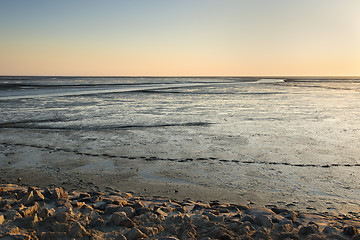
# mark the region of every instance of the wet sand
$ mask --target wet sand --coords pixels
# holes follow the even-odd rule
[[[1,133],[8,141],[0,144],[1,175],[0,179],[1,183],[16,183],[18,178],[22,178],[20,184],[42,187],[62,186],[68,190],[74,189],[103,191],[109,187],[124,191],[129,191],[147,196],[164,196],[179,200],[189,197],[195,200],[211,201],[215,200],[252,206],[273,206],[308,212],[316,212],[329,213],[336,215],[357,216],[359,209],[358,199],[342,199],[342,193],[334,191],[334,196],[330,193],[322,194],[322,190],[331,188],[332,180],[328,181],[328,175],[336,171],[336,175],[352,176],[355,180],[356,175],[348,171],[351,167],[322,165],[314,166],[296,166],[290,163],[263,162],[257,161],[228,160],[214,157],[196,158],[179,157],[175,158],[160,158],[145,152],[150,148],[133,148],[132,155],[125,156],[107,151],[98,151],[95,147],[79,146],[79,142],[70,141],[68,136],[63,132],[39,130],[31,130],[1,129]],[[353,179],[347,179],[344,183],[344,189],[356,195],[351,189],[346,189],[346,182]],[[134,146],[141,144],[140,140],[133,139]],[[32,136],[33,141],[24,137]],[[316,182],[320,183],[317,190]]]

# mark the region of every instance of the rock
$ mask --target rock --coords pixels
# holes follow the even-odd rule
[[[136,211],[136,215],[140,215],[148,213],[151,213],[152,212],[151,209],[150,209],[147,207],[140,207],[142,208],[137,208]]]
[[[295,233],[289,233],[285,232],[287,233],[280,233],[278,237],[279,240],[291,239],[294,240],[300,240],[300,237]]]
[[[308,236],[307,234],[306,240],[325,240],[327,239],[323,236],[318,234],[309,234]]]
[[[0,227],[0,236],[4,236],[8,234],[18,234],[20,233],[20,229],[18,227],[9,225],[7,224],[5,224]]]
[[[239,227],[239,230],[237,231],[241,234],[239,235],[252,235],[256,230],[252,225],[250,222],[246,222],[242,223]]]
[[[88,198],[92,196],[88,193],[80,193],[79,198]]]
[[[5,216],[6,220],[10,221],[14,221],[14,220],[22,218],[22,216],[18,211],[14,210],[8,210],[7,212],[6,210]]]
[[[218,216],[210,212],[204,212],[203,215],[207,216],[207,218],[208,216],[210,221],[219,222],[223,222],[224,220],[224,216]]]
[[[127,217],[132,218],[136,215],[136,211],[131,207],[121,207],[116,211],[119,212],[123,212],[125,213]],[[142,209],[141,207],[140,209]]]
[[[64,209],[59,209],[55,212],[54,216],[57,221],[61,222],[65,222],[76,219],[75,218],[75,215],[72,208],[62,208]]]
[[[196,203],[192,209],[191,211],[195,211],[205,209],[210,208],[210,204],[208,203]]]
[[[80,208],[86,204],[84,202],[76,201],[78,200],[74,200],[69,203],[75,208]]]
[[[32,192],[28,192],[22,199],[22,203],[25,205],[33,205],[35,202],[35,200],[33,192],[31,191]]]
[[[153,212],[158,215],[165,216],[169,215],[160,208],[157,209]]]
[[[269,233],[261,231],[258,231],[251,235],[252,238],[256,240],[272,240],[272,238]]]
[[[94,203],[92,206],[93,208],[101,210],[105,210],[105,209],[107,205],[107,203],[103,201],[101,201]]]
[[[121,206],[113,204],[108,204],[105,209],[104,212],[105,215],[111,214],[117,211]]]
[[[17,226],[21,228],[27,228],[29,229],[34,228],[39,221],[38,216],[37,218],[37,214],[32,215],[34,216],[25,217],[21,219],[17,220],[18,222]]]
[[[352,237],[351,236],[357,235],[357,229],[353,226],[348,226],[344,228],[343,231],[344,235]]]
[[[40,236],[40,239],[43,240],[54,240],[67,239],[66,234],[65,232],[42,232]]]
[[[44,197],[47,198],[51,199],[52,198],[52,194],[48,188],[45,188],[43,194]]]
[[[60,198],[62,199],[59,199],[55,200],[55,203],[58,208],[60,206],[65,207],[72,208],[72,205],[68,199]]]
[[[135,223],[129,218],[128,218],[124,212],[116,212],[112,214],[111,220],[115,225],[120,226],[124,226],[130,228],[131,228],[135,227]]]
[[[5,235],[0,239],[3,240],[30,240],[32,239],[30,235],[20,233],[18,234],[9,234]]]
[[[33,191],[32,189],[32,191],[34,198],[35,201],[43,201],[45,198],[43,194],[39,191],[34,189]]]
[[[267,208],[263,208],[265,207],[261,208],[248,208],[250,209],[246,210],[246,214],[253,215],[275,215],[276,213],[271,210]]]
[[[55,188],[52,193],[51,196],[51,198],[55,200],[63,198],[63,199],[67,199],[68,197],[68,193],[64,191],[62,187],[58,188]]]
[[[290,220],[285,220],[285,219],[281,221],[276,225],[276,229],[280,232],[289,232],[293,231],[294,227],[292,221]]]
[[[86,204],[82,206],[80,210],[84,215],[86,215],[94,211],[94,209],[90,206]]]
[[[178,238],[174,237],[166,237],[162,238],[157,239],[159,240],[180,240]]]
[[[360,240],[360,235],[358,234],[356,235],[355,235],[350,239],[353,240]]]
[[[21,209],[20,211],[19,209],[19,213],[24,217],[28,217],[31,216],[37,212],[40,208],[39,204],[36,201],[35,204],[33,206]]]
[[[39,217],[44,220],[45,219],[53,215],[54,215],[55,211],[55,209],[49,209],[46,207],[42,209],[38,212],[38,217]]]
[[[196,229],[194,225],[188,222],[184,222],[181,226],[179,230],[179,232],[181,235],[181,239],[193,238],[196,239]]]
[[[338,234],[340,232],[339,229],[336,228],[331,226],[326,226],[323,231],[323,233],[328,234]]]
[[[159,229],[155,227],[139,227],[138,229],[145,234],[150,237],[158,233],[159,231]]]
[[[71,229],[69,233],[69,236],[76,238],[80,238],[91,235],[86,231],[86,230],[79,222],[75,222],[73,226],[72,225]]]
[[[241,218],[241,222],[248,222],[253,223],[255,218],[254,216],[247,215]]]
[[[127,239],[128,240],[135,240],[143,238],[147,238],[148,236],[143,233],[137,228],[134,228],[132,229],[125,234],[125,235]]]
[[[100,216],[98,212],[92,212],[91,215],[91,220],[89,224],[90,227],[94,227],[102,225],[104,222],[103,218]]]
[[[309,235],[310,234],[318,234],[319,232],[318,228],[313,224],[309,224],[311,225],[301,227],[299,231],[299,234],[305,236]]]
[[[274,224],[268,216],[262,215],[257,215],[255,218],[253,223],[260,226],[263,226],[270,229],[274,229],[275,225]]]
[[[136,201],[135,204],[132,205],[132,206],[135,210],[139,210],[138,209],[146,207],[145,204],[141,201]]]

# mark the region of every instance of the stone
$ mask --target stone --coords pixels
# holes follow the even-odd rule
[[[135,208],[134,210],[132,207],[121,207],[116,211],[118,212],[122,212],[126,213],[126,216],[130,218],[133,218],[136,214]]]
[[[82,206],[80,210],[82,213],[86,215],[94,211],[94,209],[90,206],[86,204]]]
[[[34,216],[25,217],[21,219],[17,220],[18,222],[17,226],[21,228],[27,228],[29,229],[34,228],[39,221],[38,216],[37,218],[37,214],[32,215]]]
[[[64,191],[62,187],[58,188],[55,188],[52,193],[51,196],[51,198],[55,200],[63,198],[63,199],[67,199],[68,197],[68,193]]]
[[[340,232],[339,229],[336,228],[331,226],[326,226],[323,231],[323,233],[328,234],[338,234]]]
[[[94,227],[102,225],[104,222],[103,218],[98,214],[100,213],[93,211],[95,212],[92,212],[90,217],[91,219],[90,223],[89,224],[90,227]]]
[[[210,208],[210,204],[208,203],[196,203],[192,209],[191,211],[195,211],[205,209]]]
[[[145,234],[150,237],[158,233],[159,231],[159,229],[155,227],[139,227],[138,229]]]
[[[145,204],[141,201],[136,201],[135,204],[132,205],[132,206],[135,210],[139,210],[138,209],[146,207]]]
[[[80,208],[85,205],[85,203],[80,201],[74,200],[69,203],[75,208]]]
[[[242,223],[239,227],[239,230],[237,231],[241,234],[239,235],[252,235],[256,230],[252,225],[250,222],[246,222]]]
[[[178,238],[174,237],[166,237],[162,238],[157,239],[159,240],[180,240]],[[211,240],[210,237],[209,240]],[[203,239],[201,240],[206,240],[204,239]]]
[[[22,218],[22,216],[18,211],[14,210],[7,210],[5,214],[5,216],[6,220],[11,221]]]
[[[54,216],[57,221],[62,222],[66,222],[70,220],[74,220],[75,219],[75,215],[72,208],[62,208],[64,209],[59,209],[55,212]]]
[[[294,227],[293,222],[291,220],[285,219],[281,221],[276,224],[276,229],[280,232],[289,232],[293,231]]]
[[[137,228],[134,228],[132,229],[125,234],[125,236],[127,239],[128,240],[135,240],[144,238],[148,238],[148,236],[143,233]]]
[[[28,192],[22,199],[22,203],[25,205],[33,205],[35,202],[35,200],[33,192],[31,191],[32,192]]]
[[[117,211],[118,211],[118,209],[122,206],[113,204],[108,204],[105,209],[104,212],[105,215],[111,214]]]
[[[207,216],[207,218],[208,216],[210,221],[219,222],[223,222],[224,220],[224,216],[218,216],[210,212],[203,212],[203,215]]]
[[[302,235],[306,236],[310,234],[318,234],[319,232],[318,228],[313,224],[310,225],[301,227],[299,231],[299,234]]]
[[[352,237],[351,236],[357,235],[357,229],[353,226],[348,226],[344,228],[343,231],[344,235]]]
[[[37,212],[40,208],[39,204],[36,201],[35,204],[33,206],[21,209],[20,211],[19,209],[19,213],[24,217],[28,217],[31,216]]]
[[[86,231],[86,230],[79,222],[75,222],[73,226],[71,228],[69,234],[69,236],[76,238],[80,238],[91,235]]]
[[[30,240],[32,239],[30,235],[21,233],[17,234],[9,234],[5,235],[0,239],[3,240]]]
[[[274,229],[275,225],[274,224],[268,216],[262,215],[257,215],[255,218],[253,223],[260,226],[263,226],[270,229]]]
[[[95,203],[92,205],[93,208],[98,209],[104,211],[107,205],[108,204],[104,201],[99,201]]]
[[[262,208],[260,207],[258,208],[250,208],[246,210],[246,214],[253,215],[275,215],[276,213],[271,210],[267,208],[262,207]]]
[[[241,222],[249,222],[253,223],[255,218],[254,216],[246,215],[241,218]]]
[[[150,209],[147,207],[140,207],[142,208],[137,208],[136,211],[136,215],[140,215],[148,213],[151,213],[151,209]]]
[[[43,192],[43,195],[46,199],[47,198],[51,199],[52,198],[52,194],[50,190],[48,189],[50,188],[45,188]]]
[[[289,239],[292,240],[290,239],[295,240],[300,240],[300,237],[295,233],[290,233],[284,232],[286,233],[281,233],[278,235],[278,239],[281,240]]]
[[[42,209],[38,212],[38,217],[39,217],[44,220],[45,219],[53,215],[54,215],[55,211],[55,209],[49,209],[46,207]]]
[[[252,238],[256,240],[260,239],[263,240],[272,240],[272,238],[269,233],[262,231],[258,231],[251,235]]]
[[[37,190],[33,190],[32,193],[33,191],[34,200],[37,201],[42,201],[46,198],[44,196],[41,192]]]
[[[327,239],[323,236],[318,234],[309,234],[308,236],[307,234],[306,240],[325,240]]]
[[[130,228],[131,228],[135,227],[135,223],[129,218],[128,218],[124,212],[116,212],[112,214],[111,220],[115,225],[120,226],[124,226]]]

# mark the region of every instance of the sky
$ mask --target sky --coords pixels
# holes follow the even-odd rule
[[[30,75],[105,76],[301,76],[360,76],[360,0],[157,0],[31,0],[0,0],[0,75]]]

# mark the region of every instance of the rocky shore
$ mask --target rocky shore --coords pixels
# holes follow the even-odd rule
[[[104,192],[65,191],[62,187],[39,189],[35,187],[26,187],[13,184],[2,184],[0,188],[0,239],[112,239],[116,240],[157,239],[169,240],[182,239],[220,239],[224,240],[233,239],[360,239],[360,235],[357,234],[360,227],[360,219],[343,216],[336,216],[304,213],[275,207],[269,208],[252,208],[246,205],[222,203],[217,201],[207,202],[196,202],[189,199],[179,201],[157,196],[152,197],[136,196],[129,192],[125,193],[109,188]]]

